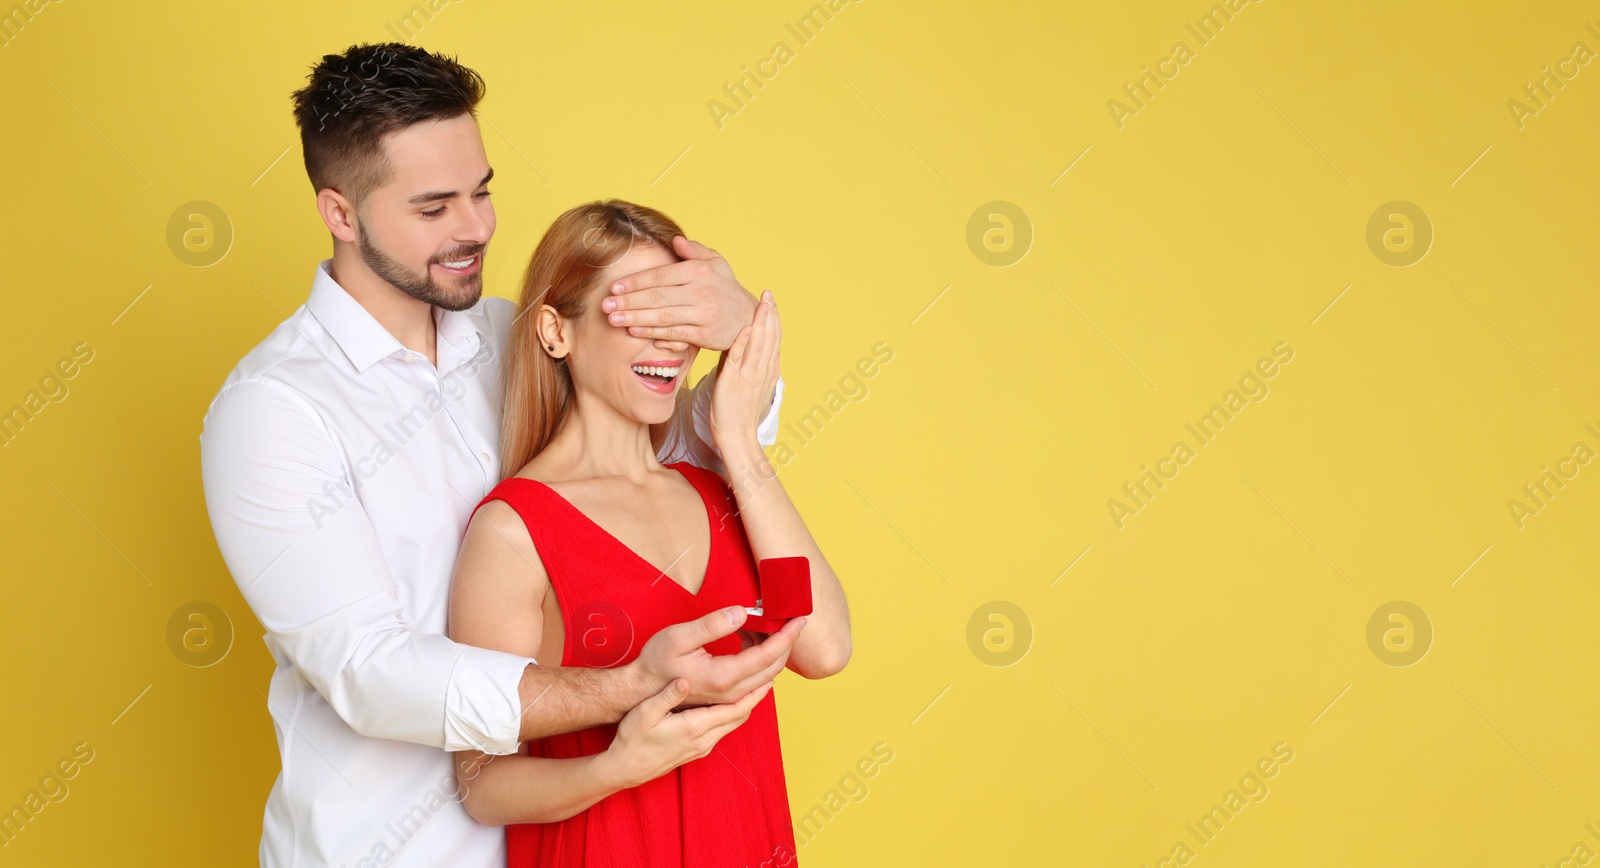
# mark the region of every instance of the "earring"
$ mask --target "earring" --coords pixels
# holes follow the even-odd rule
[[[554,352],[554,348],[555,349],[553,345],[547,345],[547,350],[551,351],[549,352]]]

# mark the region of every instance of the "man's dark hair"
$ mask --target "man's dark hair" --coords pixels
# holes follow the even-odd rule
[[[387,179],[392,169],[383,152],[383,136],[417,123],[472,114],[486,93],[482,76],[448,57],[401,43],[352,45],[343,55],[325,55],[309,74],[306,86],[293,94],[294,113],[300,132],[306,169],[315,190],[333,188],[358,205]]]

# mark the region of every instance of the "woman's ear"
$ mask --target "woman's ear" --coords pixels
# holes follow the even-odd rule
[[[566,357],[570,353],[569,341],[571,326],[553,307],[543,303],[536,314],[537,319],[536,330],[542,345],[541,349],[551,357],[558,360]]]

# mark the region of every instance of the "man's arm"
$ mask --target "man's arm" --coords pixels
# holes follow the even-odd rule
[[[530,658],[458,644],[442,635],[420,632],[406,622],[398,594],[369,518],[351,489],[333,437],[314,408],[292,388],[272,380],[252,380],[229,385],[211,404],[201,437],[202,476],[208,511],[221,553],[239,588],[270,637],[350,727],[363,735],[411,742],[452,750],[472,747],[499,754],[515,751],[524,707],[518,687]]]
[[[493,754],[515,753],[519,741],[620,720],[627,710],[677,677],[688,678],[692,703],[730,702],[747,694],[782,670],[795,635],[777,637],[735,656],[712,659],[699,647],[738,628],[720,613],[660,631],[630,666],[609,671],[539,667],[531,657],[459,644],[442,635],[418,631],[405,621],[398,594],[368,517],[348,486],[335,442],[313,407],[291,388],[271,380],[254,380],[231,385],[211,404],[201,437],[202,480],[209,514],[222,556],[248,604],[271,638],[345,722],[362,735],[418,743],[453,751],[473,749]]]

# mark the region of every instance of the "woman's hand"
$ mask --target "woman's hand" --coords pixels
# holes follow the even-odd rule
[[[730,348],[722,357],[714,387],[711,415],[712,434],[717,448],[725,453],[732,447],[756,443],[756,430],[769,411],[778,378],[781,331],[774,298],[770,291],[763,294],[751,324],[741,329]]]
[[[647,698],[623,717],[611,744],[596,760],[605,764],[605,773],[619,790],[634,787],[659,777],[684,764],[706,756],[722,738],[745,721],[755,706],[771,689],[771,682],[762,685],[734,703],[693,708],[680,712],[671,711],[687,696],[688,682],[680,678],[672,681],[659,693]]]

